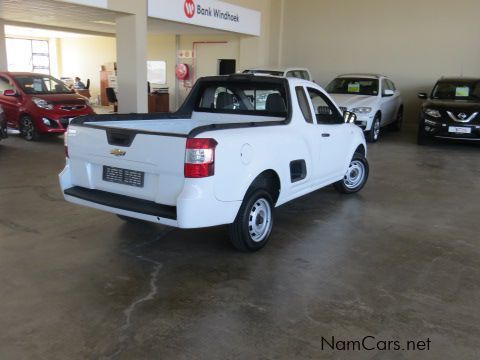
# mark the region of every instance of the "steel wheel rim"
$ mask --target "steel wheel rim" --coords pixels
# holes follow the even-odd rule
[[[354,189],[361,185],[364,180],[366,171],[365,170],[365,166],[362,161],[357,160],[353,160],[350,164],[346,174],[345,173],[344,182],[345,186],[349,189]]]
[[[249,215],[249,219],[248,224],[249,234],[252,240],[257,243],[263,241],[268,235],[270,231],[272,222],[272,213],[271,209],[270,204],[266,199],[262,198],[256,200],[251,209]]]
[[[380,121],[378,120],[377,119],[374,123],[374,138],[377,139],[378,139],[380,132]]]
[[[25,138],[27,139],[31,139],[33,136],[34,129],[32,121],[28,119],[24,119],[22,125],[22,130]]]

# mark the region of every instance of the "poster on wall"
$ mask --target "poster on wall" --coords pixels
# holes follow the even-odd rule
[[[162,85],[166,84],[166,62],[164,61],[147,61],[147,80],[152,84],[157,84]]]

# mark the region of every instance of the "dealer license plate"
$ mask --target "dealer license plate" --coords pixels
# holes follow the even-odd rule
[[[450,133],[465,134],[470,134],[471,132],[471,128],[469,127],[455,127],[451,126],[449,127],[449,131]]]
[[[137,171],[119,168],[107,166],[103,166],[103,180],[109,182],[131,186],[136,187],[144,187],[144,172]]]

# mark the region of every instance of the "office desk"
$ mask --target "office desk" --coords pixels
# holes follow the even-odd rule
[[[80,95],[86,97],[90,99],[91,97],[90,91],[87,89],[75,89],[75,92]]]
[[[149,94],[148,97],[148,112],[150,113],[163,112],[169,112],[169,94],[167,93],[160,93],[158,94]]]

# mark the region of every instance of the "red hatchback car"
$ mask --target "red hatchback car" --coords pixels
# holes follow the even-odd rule
[[[26,140],[37,140],[41,134],[63,134],[66,130],[71,119],[83,115],[95,114],[86,98],[78,95],[67,87],[63,82],[51,76],[33,73],[0,72],[0,104],[3,108],[7,122],[9,128],[18,129]]]

